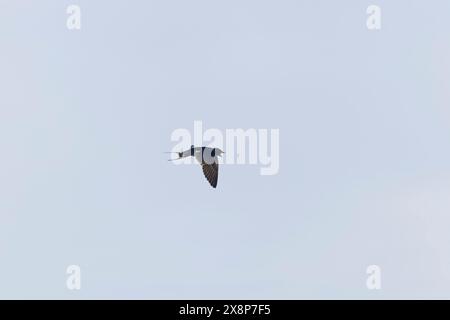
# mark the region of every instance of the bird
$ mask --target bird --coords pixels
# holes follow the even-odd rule
[[[174,153],[179,156],[175,159],[169,159],[169,161],[179,160],[188,157],[192,156],[201,164],[204,176],[212,187],[217,188],[219,166],[218,157],[225,153],[221,149],[217,148],[205,147],[196,147],[193,145],[191,145],[190,149],[180,152],[167,152],[170,153]]]

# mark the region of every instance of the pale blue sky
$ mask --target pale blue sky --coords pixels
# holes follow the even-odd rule
[[[0,298],[257,298],[278,299],[321,298],[450,298],[450,29],[450,1],[293,1],[207,1],[114,1],[0,0],[0,195]],[[260,176],[258,166],[221,166],[218,190],[209,187],[198,166],[172,166],[161,151],[171,150],[170,132],[178,128],[192,129],[194,120],[202,120],[205,128],[280,128],[280,173],[275,176]],[[75,292],[67,290],[65,269],[70,264],[81,265],[83,289]],[[382,291],[368,291],[365,285],[367,265],[378,264],[382,270]],[[366,8],[373,3],[382,8],[382,30],[373,32],[366,29]],[[66,6],[77,3],[82,9],[82,30],[66,30]]]

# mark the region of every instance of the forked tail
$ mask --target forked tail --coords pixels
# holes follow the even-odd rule
[[[178,158],[172,159],[168,159],[168,161],[172,161],[179,160],[183,158],[183,152],[166,152],[164,153],[173,154],[177,154],[178,156]]]

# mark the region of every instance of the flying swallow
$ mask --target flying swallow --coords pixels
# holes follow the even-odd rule
[[[221,149],[217,148],[203,147],[195,147],[191,144],[191,148],[185,151],[179,152],[170,152],[177,154],[179,158],[173,159],[168,160],[170,161],[177,160],[192,156],[201,164],[203,172],[205,177],[213,188],[216,188],[218,180],[218,170],[219,172],[218,156],[220,156],[224,153]]]

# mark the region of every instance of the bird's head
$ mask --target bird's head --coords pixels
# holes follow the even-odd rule
[[[226,152],[224,152],[220,149],[219,148],[215,148],[217,155],[218,156],[220,156],[225,153]]]

